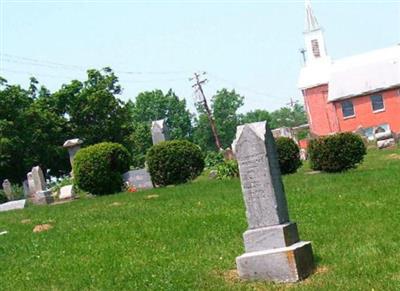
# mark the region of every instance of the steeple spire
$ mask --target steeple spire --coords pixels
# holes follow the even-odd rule
[[[311,1],[309,0],[305,0],[305,10],[306,14],[305,25],[305,31],[308,32],[319,29],[320,28],[317,20],[313,12],[311,5]]]
[[[306,65],[314,63],[319,63],[327,61],[329,58],[327,54],[325,43],[324,39],[323,30],[320,26],[314,14],[312,9],[310,0],[305,0],[305,29],[304,33],[305,41]]]

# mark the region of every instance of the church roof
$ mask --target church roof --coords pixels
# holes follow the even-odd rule
[[[323,60],[319,63],[306,66],[301,70],[298,85],[300,89],[312,88],[324,84],[328,84],[328,101],[334,101],[384,90],[400,86],[400,45],[377,50],[362,54],[333,61],[329,59]]]

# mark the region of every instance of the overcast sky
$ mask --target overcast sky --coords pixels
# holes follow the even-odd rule
[[[124,89],[122,100],[134,99],[139,92],[158,88],[164,90],[171,88],[182,98],[186,98],[189,108],[193,110],[193,92],[188,78],[196,71],[206,71],[209,82],[204,87],[209,98],[220,88],[233,88],[246,97],[242,112],[257,109],[273,110],[285,105],[291,97],[303,101],[296,84],[302,61],[299,49],[303,47],[304,13],[304,1],[95,1],[13,1],[1,0],[0,74],[10,82],[27,86],[31,75],[36,76],[39,81],[53,91],[73,79],[85,80],[85,69],[109,66],[116,72]],[[328,54],[335,59],[389,46],[400,43],[400,1],[365,1],[312,1],[314,12],[320,24],[324,27]]]

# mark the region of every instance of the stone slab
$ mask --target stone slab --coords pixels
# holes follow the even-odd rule
[[[149,189],[153,188],[153,186],[149,172],[145,169],[144,168],[142,169],[129,171],[123,174],[123,181],[131,186],[133,186],[138,189]]]
[[[289,222],[284,224],[277,225],[255,229],[248,230],[244,232],[243,236],[246,253],[250,252],[259,251],[270,249],[280,248],[289,246],[299,241],[299,237],[296,223]]]
[[[59,200],[60,199],[72,199],[74,196],[74,192],[73,185],[67,185],[60,188]]]
[[[53,198],[51,190],[43,190],[45,191],[40,191],[36,192],[32,198],[32,203],[39,205],[50,204],[54,202],[54,198]]]
[[[310,275],[313,269],[313,257],[311,243],[309,242],[300,241],[288,247],[254,252],[246,253],[241,256],[236,258],[236,262],[238,270],[239,276],[244,279],[257,280],[264,280],[276,282],[296,282],[305,278]]]
[[[32,177],[34,181],[35,188],[35,192],[42,191],[46,189],[46,184],[44,176],[42,169],[38,166],[34,166],[36,167],[33,167],[31,173],[32,173]]]
[[[17,200],[1,204],[0,205],[0,212],[9,211],[11,210],[22,209],[24,208],[26,203],[26,199],[21,199],[23,200]]]

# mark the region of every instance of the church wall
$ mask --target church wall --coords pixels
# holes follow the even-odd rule
[[[325,84],[311,88],[306,89],[303,91],[308,119],[310,125],[310,129],[311,133],[318,136],[332,134],[330,133],[339,131],[339,127],[338,121],[336,116],[336,112],[334,104],[327,102],[328,92],[328,85]]]
[[[383,124],[389,124],[392,131],[400,134],[400,87],[397,88],[380,92],[373,94],[380,94],[383,96],[384,110],[379,112],[373,112],[370,98],[372,94],[352,98],[348,100],[352,100],[356,116],[344,119],[341,106],[341,101],[333,102],[335,103],[336,113],[339,121],[340,131],[355,131],[360,126],[364,128],[374,127]]]

